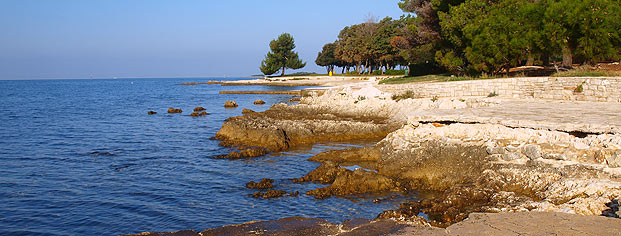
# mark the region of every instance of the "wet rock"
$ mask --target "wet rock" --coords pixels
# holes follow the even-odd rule
[[[152,232],[144,232],[139,234],[131,235],[124,235],[127,236],[201,236],[193,230],[181,230],[183,231],[169,232],[158,233]]]
[[[267,189],[272,188],[274,187],[273,183],[274,181],[273,179],[263,178],[259,183],[252,181],[246,184],[246,187],[252,189]]]
[[[195,112],[205,111],[206,109],[202,107],[196,107],[192,110]]]
[[[327,220],[310,218],[294,217],[290,217],[272,221],[252,222],[236,225],[232,225],[209,229],[201,232],[201,236],[212,236],[235,235],[253,235],[257,234],[278,236],[295,235],[321,236],[328,235],[336,235],[339,231],[337,225],[329,222]]]
[[[158,113],[154,111],[148,111],[148,115],[154,115]]]
[[[91,155],[100,156],[115,156],[117,155],[109,152],[105,152],[95,151],[90,153]]]
[[[287,196],[292,197],[297,197],[299,195],[299,191],[294,191],[296,192],[292,192],[287,195]]]
[[[170,113],[182,113],[182,109],[176,109],[172,107],[170,107],[167,112]]]
[[[290,99],[287,101],[292,102],[297,102],[301,101],[301,98],[297,97],[295,98]]]
[[[617,168],[621,167],[621,154],[619,153],[615,153],[615,154],[608,158],[606,161],[607,162],[609,167],[612,168]]]
[[[286,191],[278,190],[270,190],[264,193],[262,192],[257,192],[253,194],[252,193],[252,197],[257,198],[269,199],[274,198],[278,198],[283,196],[288,193]]]
[[[324,185],[333,183],[338,175],[346,172],[347,170],[341,167],[336,163],[327,161],[323,163],[318,167],[303,177],[293,180],[294,183],[313,182],[317,183],[324,184]]]
[[[387,177],[383,176],[371,171],[367,171],[360,169],[353,171],[346,170],[338,173],[334,181],[330,186],[308,191],[306,194],[314,197],[320,199],[326,198],[332,196],[341,196],[354,195],[368,193],[378,193],[392,191],[399,191],[398,183]]]
[[[190,115],[190,116],[195,117],[197,117],[209,115],[209,114],[203,111],[204,112],[192,112]]]
[[[262,105],[266,103],[266,102],[260,99],[256,100],[254,102],[255,105]]]
[[[234,101],[225,101],[224,106],[226,108],[233,108],[238,107],[238,104]]]
[[[526,144],[522,149],[522,153],[531,160],[534,160],[542,157],[541,150],[541,149],[538,145],[532,144]]]
[[[265,155],[270,152],[268,150],[261,148],[248,148],[238,152],[234,151],[233,151],[226,155],[221,155],[212,157],[215,159],[232,159],[230,160],[249,158],[257,157]]]
[[[243,108],[245,109],[242,110],[242,114],[245,114],[256,113],[256,112],[250,109]]]

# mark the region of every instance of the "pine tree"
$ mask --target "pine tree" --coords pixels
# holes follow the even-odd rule
[[[295,43],[293,38],[289,33],[284,33],[276,39],[270,42],[270,52],[268,52],[261,64],[260,69],[262,73],[266,75],[270,75],[275,73],[281,69],[281,76],[284,76],[286,68],[293,69],[299,69],[304,67],[306,63],[299,59],[299,55],[292,50],[295,49]]]

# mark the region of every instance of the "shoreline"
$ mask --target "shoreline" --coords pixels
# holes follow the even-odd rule
[[[536,212],[554,212],[571,213],[575,216],[603,215],[618,218],[620,214],[618,200],[621,195],[621,122],[621,103],[613,101],[588,101],[589,97],[599,98],[607,93],[616,93],[621,85],[621,78],[598,78],[583,82],[586,91],[596,91],[577,95],[571,91],[573,87],[561,84],[568,95],[545,100],[536,97],[522,98],[503,93],[496,97],[469,96],[408,98],[394,102],[391,97],[399,92],[385,93],[374,79],[344,82],[336,87],[324,88],[323,96],[313,91],[297,105],[276,104],[266,112],[254,112],[228,119],[216,136],[222,145],[240,147],[250,158],[274,151],[285,151],[294,146],[324,141],[354,140],[364,138],[384,138],[373,146],[333,151],[319,154],[309,159],[323,164],[297,181],[320,182],[328,186],[305,193],[318,198],[346,196],[370,193],[385,193],[411,191],[434,191],[441,194],[430,199],[403,203],[400,209],[387,209],[374,222],[384,222],[386,230],[394,230],[395,225],[407,224],[413,227],[451,227],[480,216],[478,212],[489,213],[529,212],[525,217],[533,222]],[[450,82],[457,85],[466,84],[478,91],[488,81],[470,82]],[[367,169],[349,170],[343,167],[357,163]],[[224,226],[210,230],[217,230],[235,226]],[[428,215],[427,219],[420,217],[420,212]],[[508,227],[496,221],[495,226]],[[300,84],[309,82],[302,80],[294,80]],[[509,214],[508,219],[520,218]],[[467,90],[459,94],[473,94]],[[578,102],[573,99],[583,99],[587,101]],[[602,229],[595,225],[591,230]],[[406,85],[400,91],[408,91]],[[237,230],[245,228],[238,224]],[[607,220],[620,220],[600,217]]]

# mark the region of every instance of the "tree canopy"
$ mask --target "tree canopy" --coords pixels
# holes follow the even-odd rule
[[[538,65],[549,66],[551,61],[562,61],[562,66],[570,67],[575,63],[592,64],[605,60],[618,60],[621,53],[621,0],[400,0],[399,7],[407,14],[396,20],[386,18],[380,21],[369,21],[343,28],[334,43],[328,44],[318,56],[316,63],[331,70],[336,66],[347,68],[354,67],[359,73],[368,72],[382,67],[389,68],[395,65],[419,65],[438,68],[457,74],[503,73],[512,67],[522,65]]]
[[[269,45],[270,46],[270,50],[265,57],[265,58],[261,63],[260,69],[262,73],[266,75],[270,75],[274,74],[280,70],[282,75],[285,75],[286,68],[293,69],[299,69],[305,67],[306,63],[299,59],[299,55],[292,50],[296,48],[295,44],[294,39],[291,35],[287,33],[283,33],[276,39],[271,41]]]

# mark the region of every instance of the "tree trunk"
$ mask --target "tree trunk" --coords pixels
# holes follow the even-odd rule
[[[572,51],[568,46],[564,46],[562,49],[562,56],[563,58],[562,67],[567,68],[572,68],[573,61],[572,60]]]
[[[284,76],[285,74],[286,67],[284,66],[283,65],[281,76]]]
[[[548,67],[550,62],[550,58],[548,53],[544,53],[542,56],[542,60],[544,68],[547,68]]]
[[[534,58],[529,52],[528,58],[526,64],[526,66],[533,66],[534,64]]]

